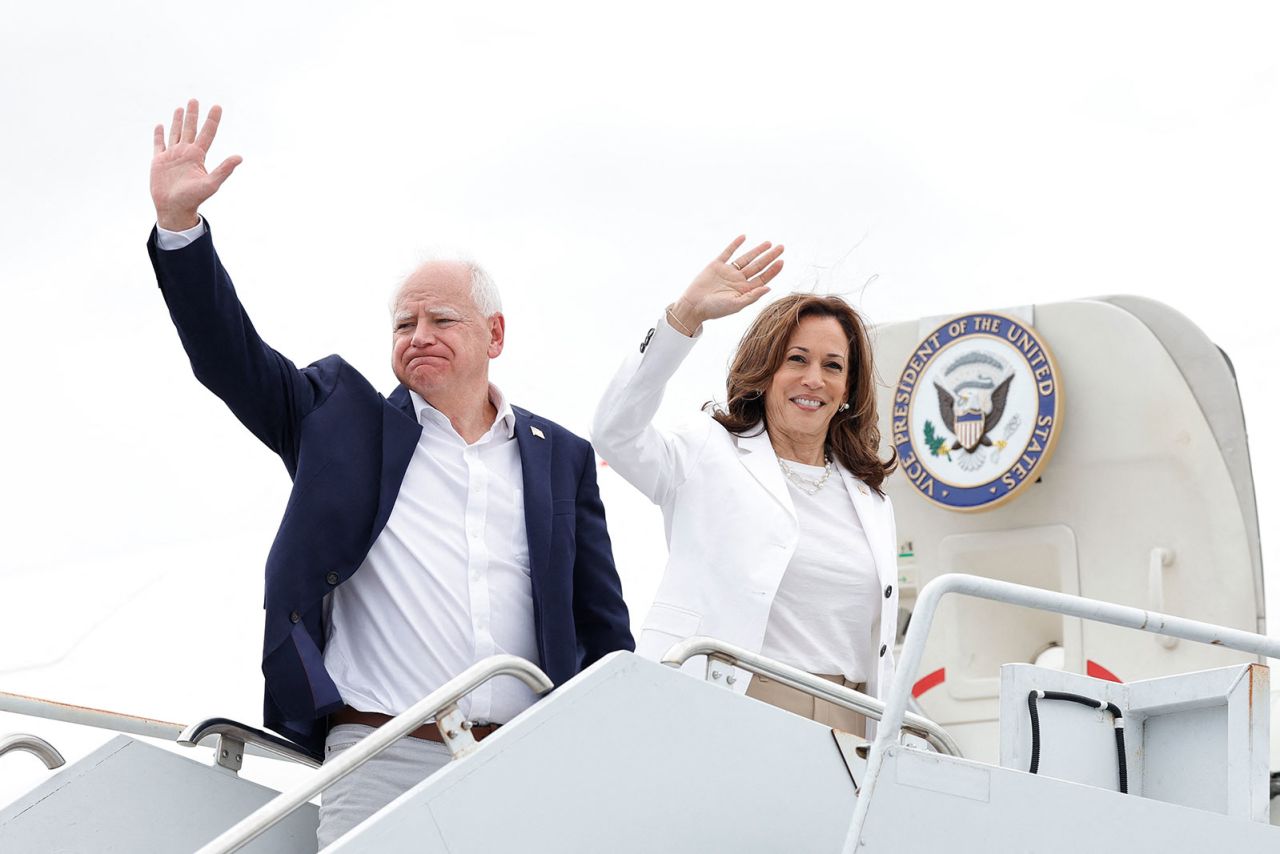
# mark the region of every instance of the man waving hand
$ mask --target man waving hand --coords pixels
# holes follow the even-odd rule
[[[344,359],[332,355],[301,368],[265,343],[250,323],[198,208],[230,177],[241,158],[231,156],[210,172],[204,165],[222,114],[218,106],[198,128],[198,103],[176,110],[169,134],[157,126],[150,181],[158,224],[147,244],[160,288],[197,379],[224,401],[241,422],[282,460],[294,486],[267,562],[264,658],[266,724],[320,757],[336,754],[482,657],[511,653],[536,662],[558,685],[607,652],[634,648],[595,478],[595,457],[589,443],[554,423],[513,405],[488,378],[489,362],[504,350],[505,322],[496,285],[478,265],[450,260],[425,263],[403,282],[394,305],[391,333],[392,368],[400,384],[385,398]],[[322,798],[320,846],[324,846],[449,760],[434,725],[425,726],[331,788]],[[518,714],[536,699],[521,683],[506,678],[480,687],[461,706],[480,738]]]

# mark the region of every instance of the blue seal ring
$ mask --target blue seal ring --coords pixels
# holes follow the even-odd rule
[[[1062,391],[1057,366],[1050,351],[1032,327],[1012,317],[990,312],[978,312],[959,316],[940,325],[922,340],[912,352],[893,392],[890,410],[891,435],[898,454],[901,471],[923,497],[940,506],[966,512],[988,510],[1007,502],[1039,478],[1054,449],[1061,427]],[[1035,419],[1030,437],[1011,464],[1002,468],[995,477],[979,484],[967,486],[949,483],[930,470],[923,460],[930,451],[928,447],[921,448],[913,437],[911,413],[924,376],[939,355],[958,341],[989,337],[1019,355],[1036,390]]]

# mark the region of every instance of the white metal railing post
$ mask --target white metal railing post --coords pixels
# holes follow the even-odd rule
[[[872,747],[864,782],[859,793],[853,817],[843,850],[844,854],[855,854],[886,751],[897,740],[903,722],[910,690],[922,659],[927,638],[939,603],[946,594],[956,593],[1169,636],[1280,659],[1280,641],[1257,634],[1131,607],[965,574],[943,574],[926,585],[917,600],[895,677],[886,700],[884,716]]]
[[[421,725],[424,721],[452,708],[457,700],[495,676],[506,675],[518,678],[536,693],[544,693],[553,687],[552,682],[539,668],[524,659],[509,655],[495,655],[479,661],[339,755],[319,768],[309,779],[278,796],[199,849],[198,854],[229,854],[249,843],[328,787]],[[445,732],[446,743],[452,747],[459,740],[457,732]]]

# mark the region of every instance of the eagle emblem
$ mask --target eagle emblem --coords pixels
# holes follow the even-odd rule
[[[1058,369],[1044,340],[1024,318],[1032,312],[1029,306],[1016,315],[982,311],[959,315],[943,321],[921,337],[907,358],[893,395],[889,424],[905,478],[922,498],[944,508],[964,512],[985,510],[1002,505],[1033,483],[1043,482],[1040,473],[1053,450],[1060,430],[1061,398]]]
[[[1006,373],[1006,365],[992,354],[984,351],[975,351],[964,354],[945,368],[941,383],[935,380],[934,384],[938,397],[940,414],[947,429],[955,435],[957,445],[971,455],[980,446],[989,446],[993,444],[987,433],[999,424],[1003,416],[1014,373]]]

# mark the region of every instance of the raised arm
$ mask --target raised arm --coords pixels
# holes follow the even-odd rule
[[[291,361],[267,345],[256,332],[204,228],[192,241],[182,240],[169,249],[156,232],[147,246],[161,291],[197,379],[225,402],[240,421],[282,458],[291,474],[296,469],[299,425],[332,385],[340,360],[332,359],[300,371]],[[199,210],[242,160],[237,156],[227,157],[212,173],[205,170],[205,159],[222,115],[216,105],[197,132],[199,104],[194,100],[175,112],[167,146],[162,125],[156,127],[150,183],[159,229],[181,232],[201,224]]]
[[[655,503],[664,505],[684,478],[684,466],[695,458],[701,446],[689,447],[688,443],[705,441],[706,436],[666,435],[652,424],[668,382],[693,345],[702,322],[736,313],[768,292],[768,283],[781,271],[783,247],[764,243],[733,259],[746,238],[738,237],[700,272],[646,338],[638,350],[629,354],[598,404],[591,437],[596,449],[612,468]]]
[[[199,102],[192,98],[184,111],[181,107],[175,110],[166,146],[164,127],[158,124],[154,130],[153,157],[150,176],[150,187],[159,227],[169,231],[183,231],[198,225],[198,208],[214,194],[242,161],[238,154],[228,157],[210,173],[205,166],[206,156],[215,138],[221,117],[221,106],[212,106],[204,124],[197,133]]]

